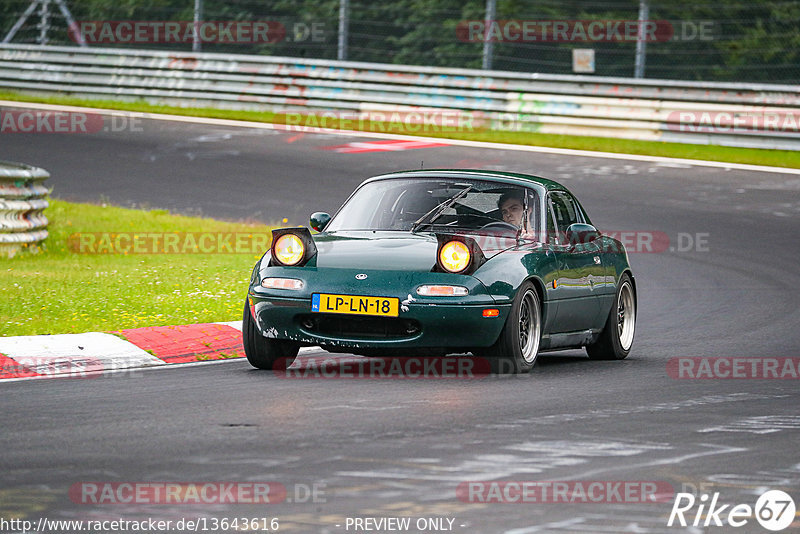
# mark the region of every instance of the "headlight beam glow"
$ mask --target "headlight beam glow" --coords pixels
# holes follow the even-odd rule
[[[442,246],[439,253],[439,261],[442,267],[447,271],[453,273],[458,273],[464,271],[470,265],[471,255],[469,248],[466,244],[460,241],[453,240]]]
[[[296,235],[291,233],[287,233],[278,238],[273,247],[273,256],[276,261],[283,265],[291,266],[295,265],[301,261],[305,254],[305,247],[301,239]]]

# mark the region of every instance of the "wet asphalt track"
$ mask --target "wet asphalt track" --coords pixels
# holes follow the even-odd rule
[[[221,218],[304,223],[311,210],[333,211],[359,181],[378,172],[420,167],[477,167],[528,172],[553,178],[572,188],[600,229],[665,232],[674,248],[701,234],[709,249],[630,254],[640,293],[635,348],[625,362],[590,362],[578,350],[542,357],[531,376],[466,380],[289,380],[251,369],[243,360],[193,367],[138,372],[94,380],[44,380],[0,384],[0,517],[115,518],[279,517],[283,532],[345,532],[346,516],[454,518],[454,532],[657,532],[704,531],[665,527],[672,504],[477,504],[458,501],[455,490],[459,482],[478,480],[648,480],[700,486],[720,493],[720,503],[753,503],[764,489],[785,489],[800,503],[798,380],[674,380],[665,372],[668,358],[684,356],[796,357],[800,338],[800,277],[797,230],[800,219],[800,177],[790,175],[456,147],[341,155],[321,147],[368,140],[335,135],[304,135],[145,120],[142,132],[87,135],[2,135],[0,157],[47,167],[55,197],[154,207]],[[90,506],[71,503],[67,488],[80,481],[216,481],[278,481],[287,486],[324,484],[326,496],[318,502],[269,505]],[[746,527],[709,531],[767,532],[751,519]]]

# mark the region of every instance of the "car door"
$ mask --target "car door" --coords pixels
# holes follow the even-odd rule
[[[574,198],[567,191],[553,191],[548,194],[547,207],[548,223],[548,241],[556,257],[558,274],[554,283],[553,294],[558,301],[558,309],[554,331],[559,333],[582,331],[600,327],[600,300],[598,295],[604,276],[600,246],[596,241],[572,247],[566,240],[566,230],[572,223],[585,222],[582,212]]]

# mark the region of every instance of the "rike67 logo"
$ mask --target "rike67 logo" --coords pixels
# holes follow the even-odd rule
[[[753,508],[749,504],[723,505],[718,504],[720,492],[714,492],[709,501],[709,495],[705,493],[701,494],[698,499],[693,493],[677,493],[667,525],[686,527],[690,525],[696,527],[722,526],[739,527],[747,525],[754,517],[763,528],[772,531],[781,531],[790,526],[795,518],[796,506],[791,496],[781,490],[770,490],[760,495]]]

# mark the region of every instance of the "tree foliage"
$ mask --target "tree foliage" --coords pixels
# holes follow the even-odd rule
[[[650,0],[650,20],[667,21],[676,31],[671,40],[647,43],[646,76],[651,78],[798,83],[800,79],[800,2],[793,0]],[[348,60],[469,68],[481,68],[483,43],[459,41],[456,30],[461,22],[485,18],[485,0],[396,0],[389,2],[350,0]],[[287,30],[286,38],[274,43],[242,44],[204,43],[204,51],[231,53],[262,54],[307,58],[336,59],[340,0],[203,0],[204,19],[220,21],[280,21]],[[635,53],[635,42],[531,42],[495,42],[492,58],[494,69],[544,73],[571,74],[573,48],[595,49],[596,75],[632,76]],[[638,0],[497,0],[496,20],[623,20],[637,20]],[[123,20],[192,20],[194,0],[66,0],[76,19],[92,21]],[[5,0],[0,3],[0,31],[7,31],[31,0]],[[51,3],[50,44],[71,44],[57,9]],[[37,42],[39,17],[35,13],[13,41]],[[187,50],[191,45],[140,45],[142,47]],[[705,34],[686,39],[687,31],[703,26]],[[312,37],[307,31],[313,25],[321,30]]]

